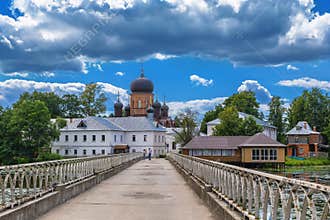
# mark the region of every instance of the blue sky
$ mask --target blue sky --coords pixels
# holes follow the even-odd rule
[[[22,92],[34,90],[76,93],[83,89],[82,83],[101,82],[108,97],[108,111],[112,111],[112,104],[118,90],[122,93],[122,101],[126,102],[130,82],[138,76],[142,62],[146,76],[154,82],[156,95],[162,100],[164,95],[171,108],[172,116],[187,107],[203,113],[232,94],[239,91],[251,90],[255,91],[264,111],[271,96],[280,96],[288,103],[305,89],[317,87],[324,92],[330,92],[330,0],[295,0],[287,2],[256,0],[221,0],[217,1],[193,0],[142,1],[138,0],[102,0],[92,3],[82,0],[69,0],[58,3],[48,0],[6,0],[0,2],[0,104],[6,106],[12,104]]]

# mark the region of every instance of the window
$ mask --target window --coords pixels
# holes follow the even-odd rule
[[[96,150],[94,148],[92,151],[93,156],[94,155],[96,155]]]
[[[147,135],[144,135],[144,142],[147,142]]]
[[[162,136],[162,142],[165,142],[165,138],[166,137]]]
[[[77,155],[77,149],[74,150],[74,155]]]
[[[68,142],[69,140],[69,136],[67,135],[65,135],[65,141]]]
[[[92,141],[96,141],[96,135],[92,135]]]
[[[232,150],[222,150],[222,156],[233,156],[234,155],[234,151]]]
[[[304,148],[299,148],[299,154],[304,154]]]
[[[87,135],[83,135],[83,141],[86,142],[87,140]]]
[[[58,143],[60,141],[60,137],[56,137],[55,141],[56,140]]]
[[[155,134],[154,138],[154,142],[157,142],[157,136]]]
[[[176,142],[172,142],[172,150],[176,150]]]
[[[135,153],[136,151],[136,149],[132,149],[132,152]]]
[[[77,142],[78,140],[78,136],[76,135],[74,135],[74,142]]]
[[[272,160],[277,160],[277,149],[270,149],[270,155],[269,159]]]
[[[66,148],[65,153],[66,156],[67,154],[68,156],[69,152]]]
[[[120,142],[123,142],[123,135],[120,135]]]
[[[87,150],[85,148],[83,151],[83,155],[86,155],[87,154]]]
[[[56,154],[60,154],[60,150],[58,149],[56,149]]]
[[[295,143],[298,143],[299,141],[299,137],[297,136],[295,136]]]
[[[105,154],[105,150],[103,148],[101,152],[102,154],[103,156]]]
[[[265,160],[265,150],[263,149],[261,149],[261,160]]]
[[[105,142],[105,135],[100,136],[102,137],[102,142]]]
[[[135,142],[136,140],[136,135],[132,135],[132,141]]]
[[[158,143],[160,143],[160,136],[158,136]]]
[[[114,135],[114,142],[117,142],[117,135]]]
[[[259,154],[259,149],[253,149],[252,152],[252,160],[259,160],[260,159]]]
[[[138,100],[138,108],[141,108],[142,106],[141,100]]]

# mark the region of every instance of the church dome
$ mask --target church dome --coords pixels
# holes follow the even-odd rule
[[[169,107],[164,103],[161,108],[163,109],[161,110],[167,110],[165,111],[169,110]]]
[[[144,77],[143,69],[140,76],[140,77],[134,80],[131,84],[131,91],[134,92],[142,92],[149,93],[153,92],[154,86],[151,80],[148,79]]]
[[[120,109],[122,109],[123,108],[123,104],[120,102],[116,102],[118,103],[115,103],[114,107]]]
[[[126,105],[128,106],[125,106],[125,111],[130,111],[130,105]]]
[[[156,109],[159,108],[161,108],[161,105],[158,101],[157,99],[153,104],[152,107]]]
[[[147,110],[147,113],[153,113],[154,112],[152,108],[150,106]]]

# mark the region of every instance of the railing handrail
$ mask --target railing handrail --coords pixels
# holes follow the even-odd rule
[[[219,166],[233,169],[247,173],[261,176],[266,178],[288,183],[310,188],[328,193],[330,193],[330,186],[325,185],[311,182],[308,181],[295,179],[277,175],[251,169],[241,167],[237,166],[209,160],[196,157],[192,156],[184,155],[176,153],[172,153],[178,156],[179,156],[187,158],[203,163],[210,165],[217,166]]]
[[[54,160],[37,162],[19,164],[9,165],[0,166],[0,172],[3,170],[7,169],[24,168],[24,167],[37,166],[48,165],[61,163],[72,162],[77,162],[82,160],[84,161],[98,159],[106,158],[111,157],[117,157],[122,155],[126,155],[128,153],[123,153],[119,154],[103,155],[88,156],[84,157],[69,158],[65,159]],[[135,155],[141,154],[137,152],[135,153],[129,153],[132,155],[137,154]]]
[[[330,187],[325,185],[275,175],[227,164],[175,153],[170,153],[169,158],[174,161],[183,169],[197,179],[211,187],[213,192],[248,219],[267,219],[270,217],[275,220],[278,219],[284,220],[299,219],[327,220],[330,213]]]
[[[69,185],[73,183],[90,177],[98,173],[106,171],[131,161],[142,157],[142,153],[131,153],[108,155],[104,155],[88,157],[74,158],[33,163],[14,165],[4,166],[0,167],[0,211],[5,208],[13,207],[17,204],[20,204],[31,199],[35,199],[40,196],[52,191],[59,185]]]

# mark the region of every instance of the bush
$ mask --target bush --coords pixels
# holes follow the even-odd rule
[[[305,160],[291,158],[287,157],[286,160],[285,165],[288,166],[315,166],[330,165],[330,160],[327,158],[311,158],[303,159]]]
[[[159,158],[166,158],[166,154],[161,154],[163,155],[159,155]]]
[[[56,160],[64,159],[63,158],[61,155],[55,153],[51,153],[47,152],[48,153],[43,153],[39,154],[38,158],[35,160],[39,162],[45,161]]]

